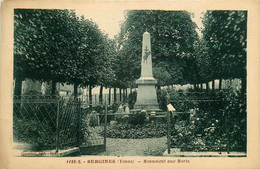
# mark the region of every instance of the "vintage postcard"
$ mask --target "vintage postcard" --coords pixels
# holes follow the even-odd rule
[[[260,34],[260,1],[151,1],[35,1],[6,0],[1,3],[1,91],[0,138],[1,144],[0,169],[21,168],[139,168],[215,168],[254,169],[259,168],[259,125],[260,115],[259,100]]]

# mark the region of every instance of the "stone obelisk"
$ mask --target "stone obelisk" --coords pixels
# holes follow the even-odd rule
[[[155,110],[159,110],[156,91],[155,86],[157,84],[157,80],[153,78],[152,67],[151,45],[150,35],[147,31],[143,35],[142,52],[141,71],[141,77],[137,80],[136,81],[137,86],[138,84],[137,96],[137,100],[134,106],[134,109],[140,109]]]

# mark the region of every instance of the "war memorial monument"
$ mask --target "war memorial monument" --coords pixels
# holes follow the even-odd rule
[[[157,80],[153,78],[152,65],[151,44],[151,38],[149,33],[145,32],[143,35],[142,46],[142,50],[141,71],[141,77],[137,80],[136,81],[137,86],[138,84],[137,98],[133,111],[135,112],[144,109],[151,112],[156,112],[160,111],[157,99],[157,95],[155,85],[157,84]]]

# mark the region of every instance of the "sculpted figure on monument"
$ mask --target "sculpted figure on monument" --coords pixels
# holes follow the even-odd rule
[[[144,63],[147,63],[147,59],[148,57],[151,53],[147,48],[147,47],[146,45],[145,52],[145,53],[143,57],[144,61]]]

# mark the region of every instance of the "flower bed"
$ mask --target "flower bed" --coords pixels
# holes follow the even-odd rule
[[[220,93],[216,94],[216,98],[220,101],[212,102],[213,101],[204,102],[206,101],[196,103],[197,107],[196,113],[191,118],[185,119],[179,119],[174,121],[172,126],[171,137],[171,146],[179,148],[183,151],[239,151],[246,152],[246,100],[239,91],[228,91],[224,93]]]
[[[133,139],[152,138],[157,138],[161,137],[166,136],[166,132],[167,124],[156,122],[152,123],[148,123],[136,125],[126,124],[128,123],[122,124],[118,124],[113,126],[109,126],[107,132],[107,137],[110,138],[118,138]]]

